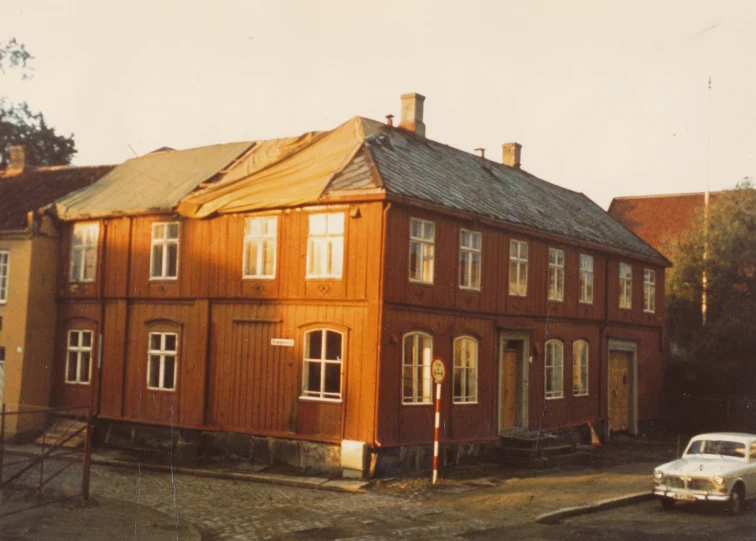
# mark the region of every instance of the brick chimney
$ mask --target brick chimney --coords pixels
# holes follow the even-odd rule
[[[401,95],[401,120],[398,127],[414,132],[425,138],[425,125],[423,122],[423,110],[425,97],[417,93],[409,93]]]
[[[521,164],[521,153],[522,145],[518,143],[515,142],[511,143],[502,144],[503,156],[502,164],[513,167],[520,169]]]
[[[6,172],[11,173],[21,173],[24,171],[26,163],[25,158],[25,146],[20,145],[18,146],[11,146],[9,149],[9,158]]]

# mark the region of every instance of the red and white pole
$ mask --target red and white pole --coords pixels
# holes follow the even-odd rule
[[[438,465],[439,443],[440,419],[441,384],[442,383],[436,383],[435,419],[434,438],[433,472],[432,479],[432,484],[436,484],[438,475]]]

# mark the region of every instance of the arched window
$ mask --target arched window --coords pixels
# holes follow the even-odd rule
[[[473,403],[477,403],[478,397],[478,342],[473,338],[466,336],[455,339],[454,344],[453,391],[453,400],[455,404]]]
[[[589,357],[589,345],[587,341],[583,340],[578,340],[573,342],[573,396],[584,396],[588,395]]]
[[[545,351],[545,398],[550,399],[563,398],[563,345],[561,341],[557,340],[550,340],[546,342]]]
[[[402,400],[404,404],[427,404],[432,402],[431,392],[432,386],[430,369],[432,354],[432,337],[428,334],[417,332],[405,334],[403,342]]]
[[[302,396],[312,398],[324,400],[339,401],[342,397],[343,334],[332,329],[315,329],[305,333],[305,338],[303,376],[303,387]]]

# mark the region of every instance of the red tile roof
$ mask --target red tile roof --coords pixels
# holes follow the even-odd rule
[[[29,211],[38,209],[51,203],[57,199],[74,191],[92,184],[112,169],[113,166],[76,167],[70,166],[54,166],[50,167],[29,168],[19,173],[10,173],[6,171],[0,171],[0,231],[22,229],[27,226],[26,216]]]
[[[694,193],[647,196],[624,197],[614,198],[609,206],[608,213],[664,255],[669,258],[672,247],[693,227],[696,218],[702,210],[704,205],[705,193]],[[719,193],[710,193],[710,203],[718,197]]]

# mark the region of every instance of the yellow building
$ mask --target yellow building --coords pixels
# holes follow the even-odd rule
[[[55,225],[50,218],[39,214],[38,209],[71,192],[90,185],[110,170],[110,166],[86,167],[57,166],[33,168],[26,166],[23,147],[12,147],[9,167],[0,173],[0,400],[8,411],[24,411],[49,405],[51,372],[56,324],[55,282],[58,271],[58,240]],[[44,419],[37,415],[7,416],[5,433],[12,435],[31,432],[39,428]]]

